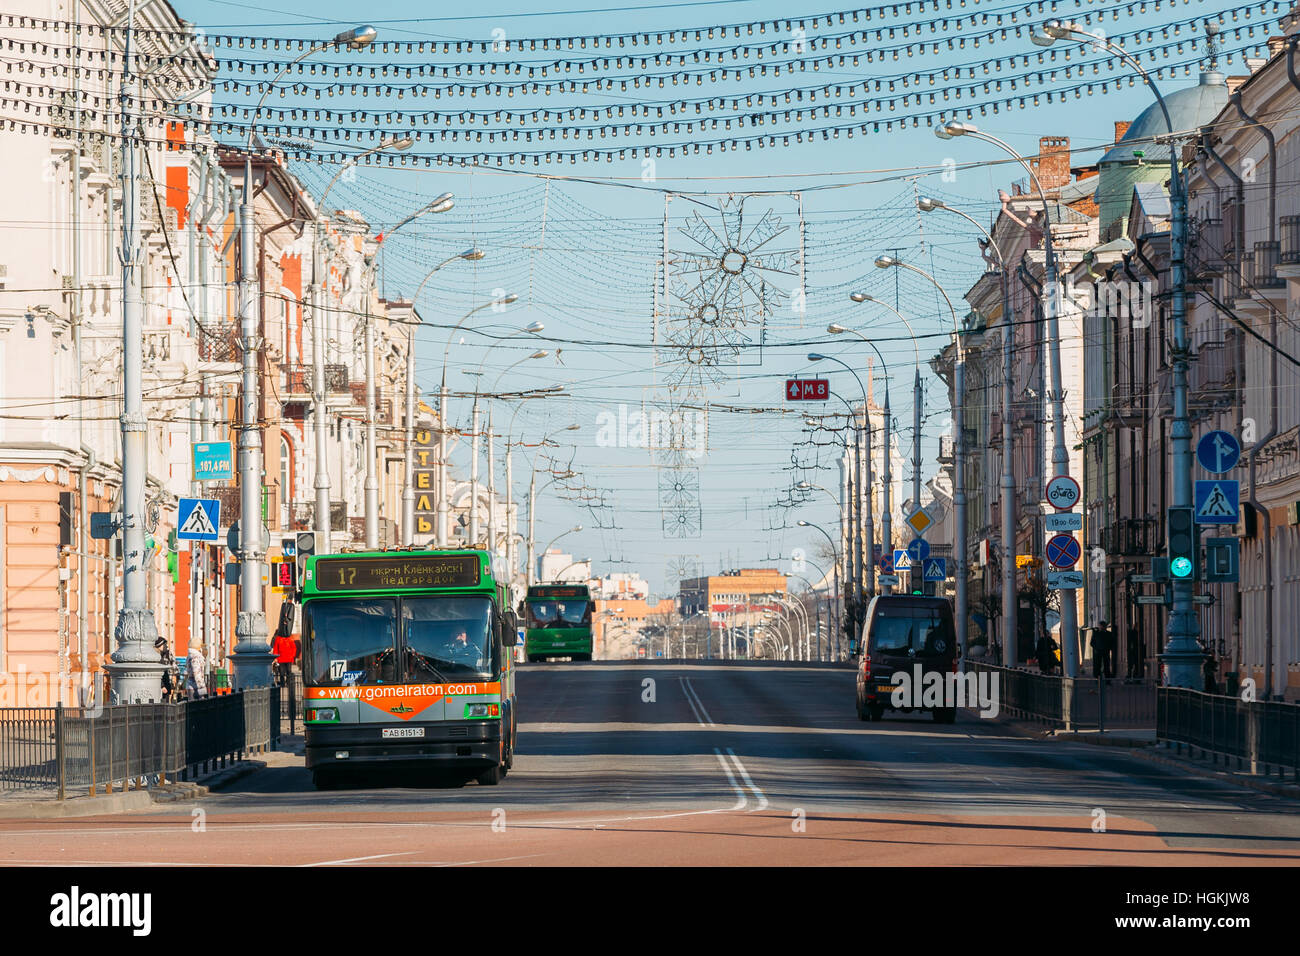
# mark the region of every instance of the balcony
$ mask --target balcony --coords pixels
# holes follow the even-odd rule
[[[295,396],[302,395],[310,396],[313,390],[314,372],[312,365],[296,364],[283,365],[284,387],[286,394]],[[340,393],[349,391],[348,369],[346,365],[329,364],[324,366],[326,390],[330,393]]]
[[[1282,216],[1279,220],[1281,239],[1280,263],[1285,264],[1300,264],[1300,215]]]
[[[1253,256],[1254,270],[1254,287],[1261,289],[1279,289],[1285,287],[1285,280],[1278,276],[1277,272],[1280,259],[1281,244],[1277,241],[1261,241],[1255,243]]]
[[[1236,338],[1230,334],[1226,341],[1204,343],[1200,348],[1195,358],[1189,363],[1188,382],[1192,403],[1197,405],[1212,404],[1232,400],[1236,385],[1236,372],[1234,360]]]
[[[1142,557],[1154,555],[1161,545],[1157,520],[1145,519],[1117,519],[1101,530],[1101,547],[1110,557]]]

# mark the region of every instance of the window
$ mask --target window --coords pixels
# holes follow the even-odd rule
[[[291,525],[290,518],[290,504],[293,497],[292,476],[292,447],[285,437],[281,434],[280,443],[279,479],[280,502],[281,508],[280,525],[281,529],[289,529]]]
[[[491,601],[484,597],[441,597],[404,598],[402,602],[402,618],[404,638],[403,680],[415,682],[431,682],[473,675],[490,675],[493,669]]]

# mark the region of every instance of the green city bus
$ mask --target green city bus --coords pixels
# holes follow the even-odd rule
[[[306,557],[301,589],[306,761],[318,790],[336,786],[352,772],[387,767],[397,769],[444,768],[471,773],[483,785],[499,784],[512,765],[517,727],[512,656],[516,622],[505,587],[494,578],[490,556],[485,550],[398,550],[348,552]]]
[[[531,662],[557,657],[566,657],[574,661],[591,661],[593,652],[592,629],[592,604],[589,587],[585,584],[551,584],[531,586],[527,589],[525,615],[525,659]]]

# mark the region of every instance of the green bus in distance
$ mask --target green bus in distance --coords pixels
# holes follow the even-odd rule
[[[574,661],[591,661],[593,652],[592,623],[593,606],[588,584],[550,584],[529,586],[525,602],[525,658],[531,662],[557,657],[566,657]]]
[[[318,790],[336,786],[350,773],[383,767],[399,769],[444,768],[468,771],[483,785],[499,784],[512,765],[517,728],[512,653],[517,625],[505,587],[493,577],[490,554],[481,550],[402,550],[348,552],[306,557],[302,585],[302,658],[306,762]]]

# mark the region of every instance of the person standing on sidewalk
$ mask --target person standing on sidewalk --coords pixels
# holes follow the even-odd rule
[[[191,695],[195,698],[202,698],[207,696],[207,663],[200,645],[195,644],[190,646],[188,653],[185,683],[186,696]]]

